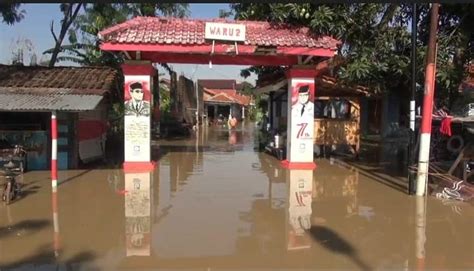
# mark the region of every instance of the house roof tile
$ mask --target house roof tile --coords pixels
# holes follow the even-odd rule
[[[28,66],[6,65],[0,65],[0,94],[36,94],[40,95],[57,94],[102,95],[113,88],[118,75],[114,69],[103,67],[58,67]]]
[[[105,42],[128,44],[193,44],[197,45],[208,44],[211,42],[205,40],[205,22],[237,23],[246,25],[246,39],[243,43],[247,45],[262,46],[301,47],[335,49],[341,42],[329,36],[319,36],[312,34],[307,27],[298,27],[285,24],[276,24],[263,21],[235,21],[223,19],[213,19],[209,20],[182,18],[146,17],[136,17],[132,19],[103,30],[99,34],[100,39]]]

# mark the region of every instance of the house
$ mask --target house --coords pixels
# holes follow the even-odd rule
[[[217,119],[220,115],[226,119],[230,114],[240,120],[244,119],[247,112],[252,103],[252,98],[248,95],[241,94],[241,91],[247,86],[251,86],[248,82],[241,83],[237,83],[236,80],[221,80],[208,79],[204,80],[198,80],[198,86],[201,94],[203,92],[204,110],[204,115],[205,113],[211,122]]]
[[[360,145],[361,129],[361,99],[372,96],[366,88],[361,86],[353,87],[345,86],[337,82],[335,78],[323,75],[314,79],[317,86],[317,93],[314,99],[314,144],[320,146],[347,145],[351,147],[354,154],[358,154]],[[279,79],[257,89],[257,93],[265,93],[269,95],[268,104],[268,114],[270,126],[270,130],[281,135],[285,135],[287,130],[287,106],[288,100],[287,79]],[[270,82],[267,80],[259,82]]]
[[[51,112],[56,110],[58,122],[58,169],[65,169],[77,168],[82,164],[101,159],[105,156],[105,145],[108,126],[107,119],[109,104],[112,100],[118,100],[122,91],[117,73],[114,69],[103,67],[54,67],[11,65],[0,65],[0,138],[4,139],[13,144],[23,145],[27,152],[27,170],[42,170],[50,168],[51,152]]]

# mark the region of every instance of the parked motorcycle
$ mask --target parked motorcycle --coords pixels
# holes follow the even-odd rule
[[[21,169],[16,166],[11,160],[10,162],[4,165],[4,175],[6,182],[4,185],[3,193],[2,194],[2,199],[7,205],[9,204],[15,199],[21,195],[21,184],[17,182],[16,178],[17,178],[18,175],[22,174]]]

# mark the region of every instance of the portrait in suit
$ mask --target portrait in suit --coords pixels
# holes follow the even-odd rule
[[[296,103],[292,106],[292,116],[295,123],[299,123],[301,119],[302,120],[312,120],[314,116],[314,104],[310,99],[310,90],[309,85],[304,85],[299,87],[298,92],[298,99]]]
[[[129,92],[131,99],[125,101],[125,115],[130,116],[150,116],[150,102],[145,100],[144,99],[144,91],[142,83],[138,82],[132,82],[129,87]]]

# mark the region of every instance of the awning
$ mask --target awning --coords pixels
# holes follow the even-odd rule
[[[103,98],[103,95],[83,95],[61,94],[38,95],[28,94],[0,94],[0,111],[54,111],[86,111],[95,109]]]

